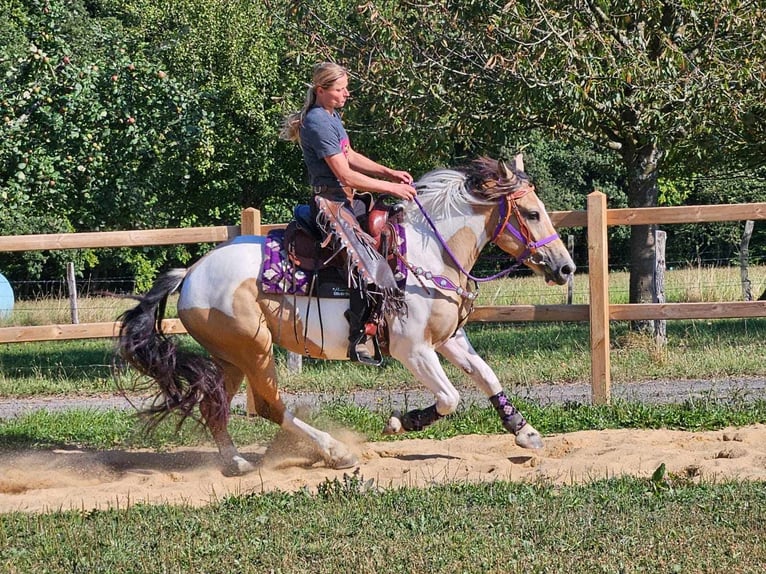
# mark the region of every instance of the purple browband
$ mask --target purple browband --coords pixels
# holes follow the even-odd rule
[[[490,241],[494,243],[503,230],[507,230],[520,242],[526,245],[526,248],[522,255],[516,258],[522,264],[531,255],[533,250],[545,245],[560,238],[557,232],[536,242],[529,242],[529,239],[523,236],[522,233],[506,221],[507,210],[510,203],[507,195],[499,201],[500,209],[499,223]]]

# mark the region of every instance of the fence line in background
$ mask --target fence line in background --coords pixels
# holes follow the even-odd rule
[[[652,225],[766,219],[766,203],[624,209],[606,209],[606,195],[596,191],[587,196],[587,211],[551,212],[551,219],[556,227],[588,227],[589,305],[541,305],[477,306],[469,322],[586,321],[590,323],[592,401],[597,404],[610,403],[611,395],[609,322],[616,320],[718,319],[725,318],[766,317],[766,301],[696,303],[608,304],[608,256],[607,227],[611,225]],[[241,226],[17,236],[0,236],[0,251],[47,250],[110,247],[133,247],[189,243],[221,242],[243,234],[264,234],[285,225],[261,225],[259,211],[248,207],[242,213]],[[83,324],[12,327],[0,327],[0,343],[110,337],[114,337],[119,329],[117,322]],[[168,333],[184,333],[183,327],[177,319],[167,319],[162,324]]]

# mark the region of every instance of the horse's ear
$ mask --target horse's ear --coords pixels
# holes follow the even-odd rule
[[[513,179],[515,175],[505,162],[504,160],[499,160],[498,165],[497,174],[499,179],[504,179],[508,180]]]
[[[515,166],[517,174],[518,173],[524,173],[524,170],[523,155],[520,153],[514,157]]]

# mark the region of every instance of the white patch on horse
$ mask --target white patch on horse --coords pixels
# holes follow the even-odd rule
[[[267,238],[260,236],[242,236],[219,246],[212,252],[216,256],[203,258],[192,267],[194,280],[186,280],[182,286],[178,309],[205,308],[216,309],[231,317],[235,316],[233,308],[234,294],[242,283],[250,279],[258,279],[263,259],[263,247]],[[225,277],[226,281],[220,281]]]

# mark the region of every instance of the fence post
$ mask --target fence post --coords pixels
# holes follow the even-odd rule
[[[574,274],[569,274],[567,282],[567,289],[566,304],[570,305],[573,303],[574,281]],[[574,235],[570,234],[567,237],[567,247],[570,255],[574,252]]]
[[[261,217],[260,211],[254,208],[250,207],[242,210],[240,232],[241,235],[260,235]]]
[[[260,226],[261,222],[260,211],[254,208],[251,207],[243,209],[241,216],[240,235],[260,235]],[[253,393],[247,380],[246,389],[246,411],[249,416],[255,416],[257,413]]]
[[[752,296],[751,284],[748,275],[749,244],[754,228],[754,220],[747,220],[741,241],[740,248],[740,270],[743,300],[748,301],[752,301],[753,297]]]
[[[654,283],[654,303],[659,304],[665,303],[665,279],[666,259],[665,252],[667,235],[665,231],[655,230],[655,260]],[[666,329],[667,321],[663,319],[655,319],[654,329],[655,343],[658,350],[665,348],[667,342]]]
[[[78,305],[78,300],[74,264],[71,262],[67,262],[66,267],[67,282],[70,307],[71,324],[79,324]]]
[[[598,191],[594,191],[587,197],[587,222],[590,302],[589,304],[590,320],[591,370],[592,404],[609,404],[611,399],[610,360],[610,342],[607,227],[607,208],[606,195]]]
[[[302,363],[303,357],[301,354],[290,352],[288,352],[287,359],[287,369],[289,373],[294,374],[300,374],[302,371]]]

